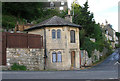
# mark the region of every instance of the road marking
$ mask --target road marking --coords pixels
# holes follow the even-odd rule
[[[108,78],[111,79],[115,79],[113,78]]]
[[[117,78],[108,78],[111,79],[119,79]]]
[[[118,61],[113,65],[120,64]]]

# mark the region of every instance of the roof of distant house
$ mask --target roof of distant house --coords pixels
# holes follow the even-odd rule
[[[28,23],[23,26],[34,26],[34,24]]]
[[[25,29],[25,31],[34,30],[32,29],[37,29],[45,27],[55,27],[58,26],[56,27],[63,26],[68,26],[81,28],[81,26],[70,22],[65,20],[66,19],[61,18],[57,16],[53,16],[53,17],[46,20],[38,24],[31,27],[27,29]]]
[[[114,29],[110,26],[112,25],[108,24],[104,26],[106,27],[103,28],[104,31],[107,30],[109,35],[112,36],[113,36],[113,33]]]

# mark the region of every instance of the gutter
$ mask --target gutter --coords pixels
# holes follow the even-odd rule
[[[46,45],[46,31],[44,27],[44,70],[46,70],[46,60],[47,56]]]

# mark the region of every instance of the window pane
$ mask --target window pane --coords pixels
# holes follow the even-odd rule
[[[63,7],[59,7],[60,11],[61,10],[65,9]]]
[[[57,38],[60,39],[61,37],[61,30],[57,30]]]
[[[58,52],[57,56],[57,60],[58,62],[62,62],[62,57],[61,52]]]
[[[70,32],[70,41],[71,43],[75,43],[75,32],[76,31],[72,30]]]
[[[62,0],[61,5],[64,5],[64,2]]]
[[[56,37],[56,31],[54,30],[52,30],[52,38],[55,39]]]
[[[54,52],[52,55],[52,61],[55,62],[56,62],[56,54]]]

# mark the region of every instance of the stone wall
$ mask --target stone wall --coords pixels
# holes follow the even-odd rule
[[[28,70],[43,70],[44,68],[44,57],[43,59],[44,55],[44,49],[38,49],[24,48],[7,48],[7,52],[6,50],[7,54],[6,52],[7,58],[7,68],[10,69],[10,65],[11,67],[14,63],[18,63],[18,64],[26,66]]]
[[[89,59],[87,51],[83,50],[81,50],[81,66],[85,66],[83,65],[89,66],[96,62],[97,61],[99,61],[101,57],[107,54],[108,50],[109,49],[104,48],[102,52],[96,50],[96,48],[92,53],[92,55]]]
[[[100,60],[100,55],[101,53],[95,49],[93,52],[92,57],[92,61],[93,63]]]
[[[87,51],[83,50],[81,50],[81,66],[91,66],[92,64],[92,58],[89,58],[88,55]]]

